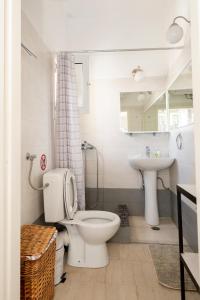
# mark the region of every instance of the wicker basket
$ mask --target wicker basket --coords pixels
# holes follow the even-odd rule
[[[53,299],[54,293],[54,274],[55,264],[56,242],[56,236],[57,232],[54,227],[47,227],[36,225],[23,225],[21,233],[21,300],[49,300]]]

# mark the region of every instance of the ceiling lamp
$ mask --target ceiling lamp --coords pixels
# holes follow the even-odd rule
[[[178,42],[182,39],[184,32],[182,27],[178,24],[176,22],[177,19],[182,19],[186,21],[188,23],[190,23],[190,21],[186,18],[182,16],[176,16],[178,17],[174,18],[173,22],[168,29],[167,34],[166,36],[169,43],[174,44]]]
[[[134,81],[138,82],[139,81],[143,79],[144,77],[144,72],[139,65],[137,68],[133,69],[132,73]]]

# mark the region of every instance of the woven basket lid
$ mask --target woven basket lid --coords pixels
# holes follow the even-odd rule
[[[51,244],[56,238],[57,234],[56,228],[54,227],[49,227],[37,225],[23,225],[21,229],[21,260],[36,260],[40,258],[47,250]]]

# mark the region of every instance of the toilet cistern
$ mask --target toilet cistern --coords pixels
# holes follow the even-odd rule
[[[173,163],[175,159],[168,157],[154,158],[138,156],[129,156],[129,162],[132,167],[137,170],[143,171],[144,176],[145,196],[145,216],[146,222],[150,225],[155,226],[159,224],[159,218],[157,198],[157,171],[169,168]]]

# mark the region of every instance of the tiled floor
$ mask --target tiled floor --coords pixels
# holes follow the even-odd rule
[[[130,216],[129,219],[129,227],[120,227],[120,228],[116,235],[112,238],[111,242],[122,243],[145,243],[150,244],[154,243],[165,244],[178,244],[178,231],[176,226],[172,220],[171,218],[160,218],[160,222],[159,226],[160,230],[152,230],[151,226],[147,224],[144,217],[140,216]]]
[[[172,244],[178,244],[178,231],[176,226],[173,221],[169,218],[160,218],[160,224],[159,226],[160,230],[158,231],[152,230],[151,226],[146,223],[144,217],[131,216],[130,218],[129,216],[130,232],[130,238],[131,242],[148,243]]]
[[[108,245],[110,256],[110,263],[106,268],[96,269],[76,268],[65,265],[65,269],[68,273],[68,278],[66,282],[57,286],[54,300],[180,300],[180,295],[179,291],[167,289],[158,283],[152,259],[150,253],[148,245],[142,244],[123,244],[111,243]],[[200,298],[196,292],[187,293],[187,300],[199,300]]]

